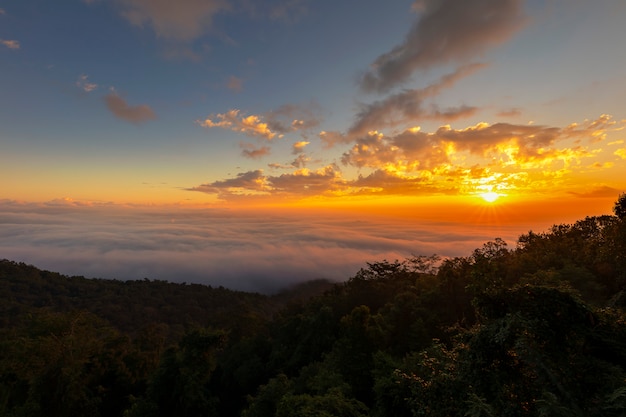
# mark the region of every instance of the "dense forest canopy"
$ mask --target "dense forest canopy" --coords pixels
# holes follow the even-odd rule
[[[588,217],[572,224],[559,224],[542,233],[529,232],[520,236],[514,249],[499,238],[485,244],[465,257],[442,259],[435,255],[369,263],[345,282],[334,284],[322,280],[308,283],[273,296],[161,281],[115,281],[69,277],[8,260],[0,261],[0,416],[119,416],[132,417],[165,416],[347,416],[625,416],[626,403],[626,195],[621,194],[611,215]]]

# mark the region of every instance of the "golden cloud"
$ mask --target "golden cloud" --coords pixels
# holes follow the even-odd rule
[[[311,142],[305,141],[299,141],[295,143],[294,143],[292,147],[292,152],[293,154],[297,154],[303,152],[304,148]]]
[[[199,122],[201,126],[209,128],[218,127],[228,129],[236,132],[240,132],[252,137],[262,137],[268,140],[271,140],[276,137],[282,137],[282,134],[278,134],[270,129],[267,123],[261,121],[260,116],[254,115],[244,116],[246,115],[240,115],[240,111],[237,109],[232,109],[225,113],[221,113],[216,115],[212,115],[203,121]],[[218,121],[211,120],[213,119]]]
[[[237,109],[232,109],[225,113],[211,115],[203,121],[197,121],[201,126],[209,128],[218,127],[234,131],[243,133],[249,136],[260,137],[270,140],[277,138],[281,138],[286,134],[290,132],[301,131],[306,131],[318,125],[319,121],[317,114],[319,110],[316,104],[312,103],[307,105],[288,104],[262,114],[254,115],[246,115]]]
[[[579,142],[595,143],[598,137],[604,138],[607,129],[617,129],[611,118],[603,116],[598,119],[563,128],[537,125],[521,125],[506,123],[480,123],[460,129],[445,125],[432,132],[424,132],[418,126],[390,136],[374,130],[355,140],[353,145],[342,155],[341,161],[345,166],[356,168],[359,172],[356,178],[346,178],[343,172],[332,164],[318,170],[307,169],[304,164],[309,159],[296,160],[291,165],[271,164],[273,168],[298,168],[294,171],[278,176],[260,175],[247,192],[258,192],[258,181],[262,181],[264,195],[297,198],[309,196],[460,194],[475,194],[479,192],[495,192],[505,194],[509,192],[537,192],[568,184],[573,172],[582,172],[590,166],[581,164],[583,159],[589,159],[599,154],[602,149],[591,149]],[[240,197],[243,191],[239,187],[232,192],[232,180],[222,182],[218,181],[192,189],[217,194],[222,198]],[[619,149],[615,154],[626,159],[626,151]],[[242,175],[240,182],[254,174],[250,172]],[[334,134],[324,132],[321,136]]]

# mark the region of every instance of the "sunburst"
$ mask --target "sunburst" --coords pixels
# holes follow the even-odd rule
[[[492,191],[487,191],[489,192],[480,193],[479,196],[485,201],[489,203],[492,203],[496,201],[500,196],[501,195],[496,192]]]

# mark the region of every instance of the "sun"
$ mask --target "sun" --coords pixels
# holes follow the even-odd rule
[[[487,192],[479,194],[480,197],[484,200],[489,203],[492,203],[496,201],[500,196],[501,195],[497,193],[492,191],[488,191],[490,192]]]

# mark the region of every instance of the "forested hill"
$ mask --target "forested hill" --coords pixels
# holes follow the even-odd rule
[[[147,327],[161,326],[172,339],[179,338],[189,327],[196,326],[236,329],[245,333],[270,318],[278,310],[292,302],[296,302],[322,293],[333,285],[329,281],[321,280],[308,282],[288,288],[273,296],[230,290],[221,286],[217,288],[199,284],[175,283],[148,279],[129,281],[90,279],[80,276],[67,276],[54,272],[39,269],[34,266],[0,259],[0,299],[4,301],[0,307],[0,325],[7,328],[16,325],[28,313],[38,309],[53,312],[87,311],[107,321],[119,330],[132,336]]]
[[[614,216],[588,217],[575,223],[556,225],[544,233],[527,232],[512,249],[499,239],[486,243],[467,256],[442,260],[437,255],[370,263],[345,282],[334,285],[320,280],[274,297],[196,285],[173,284],[160,281],[106,281],[64,276],[9,261],[0,262],[0,416],[122,416],[126,417],[195,416],[291,417],[428,416],[625,416],[626,408],[626,195],[621,195],[614,207]]]

